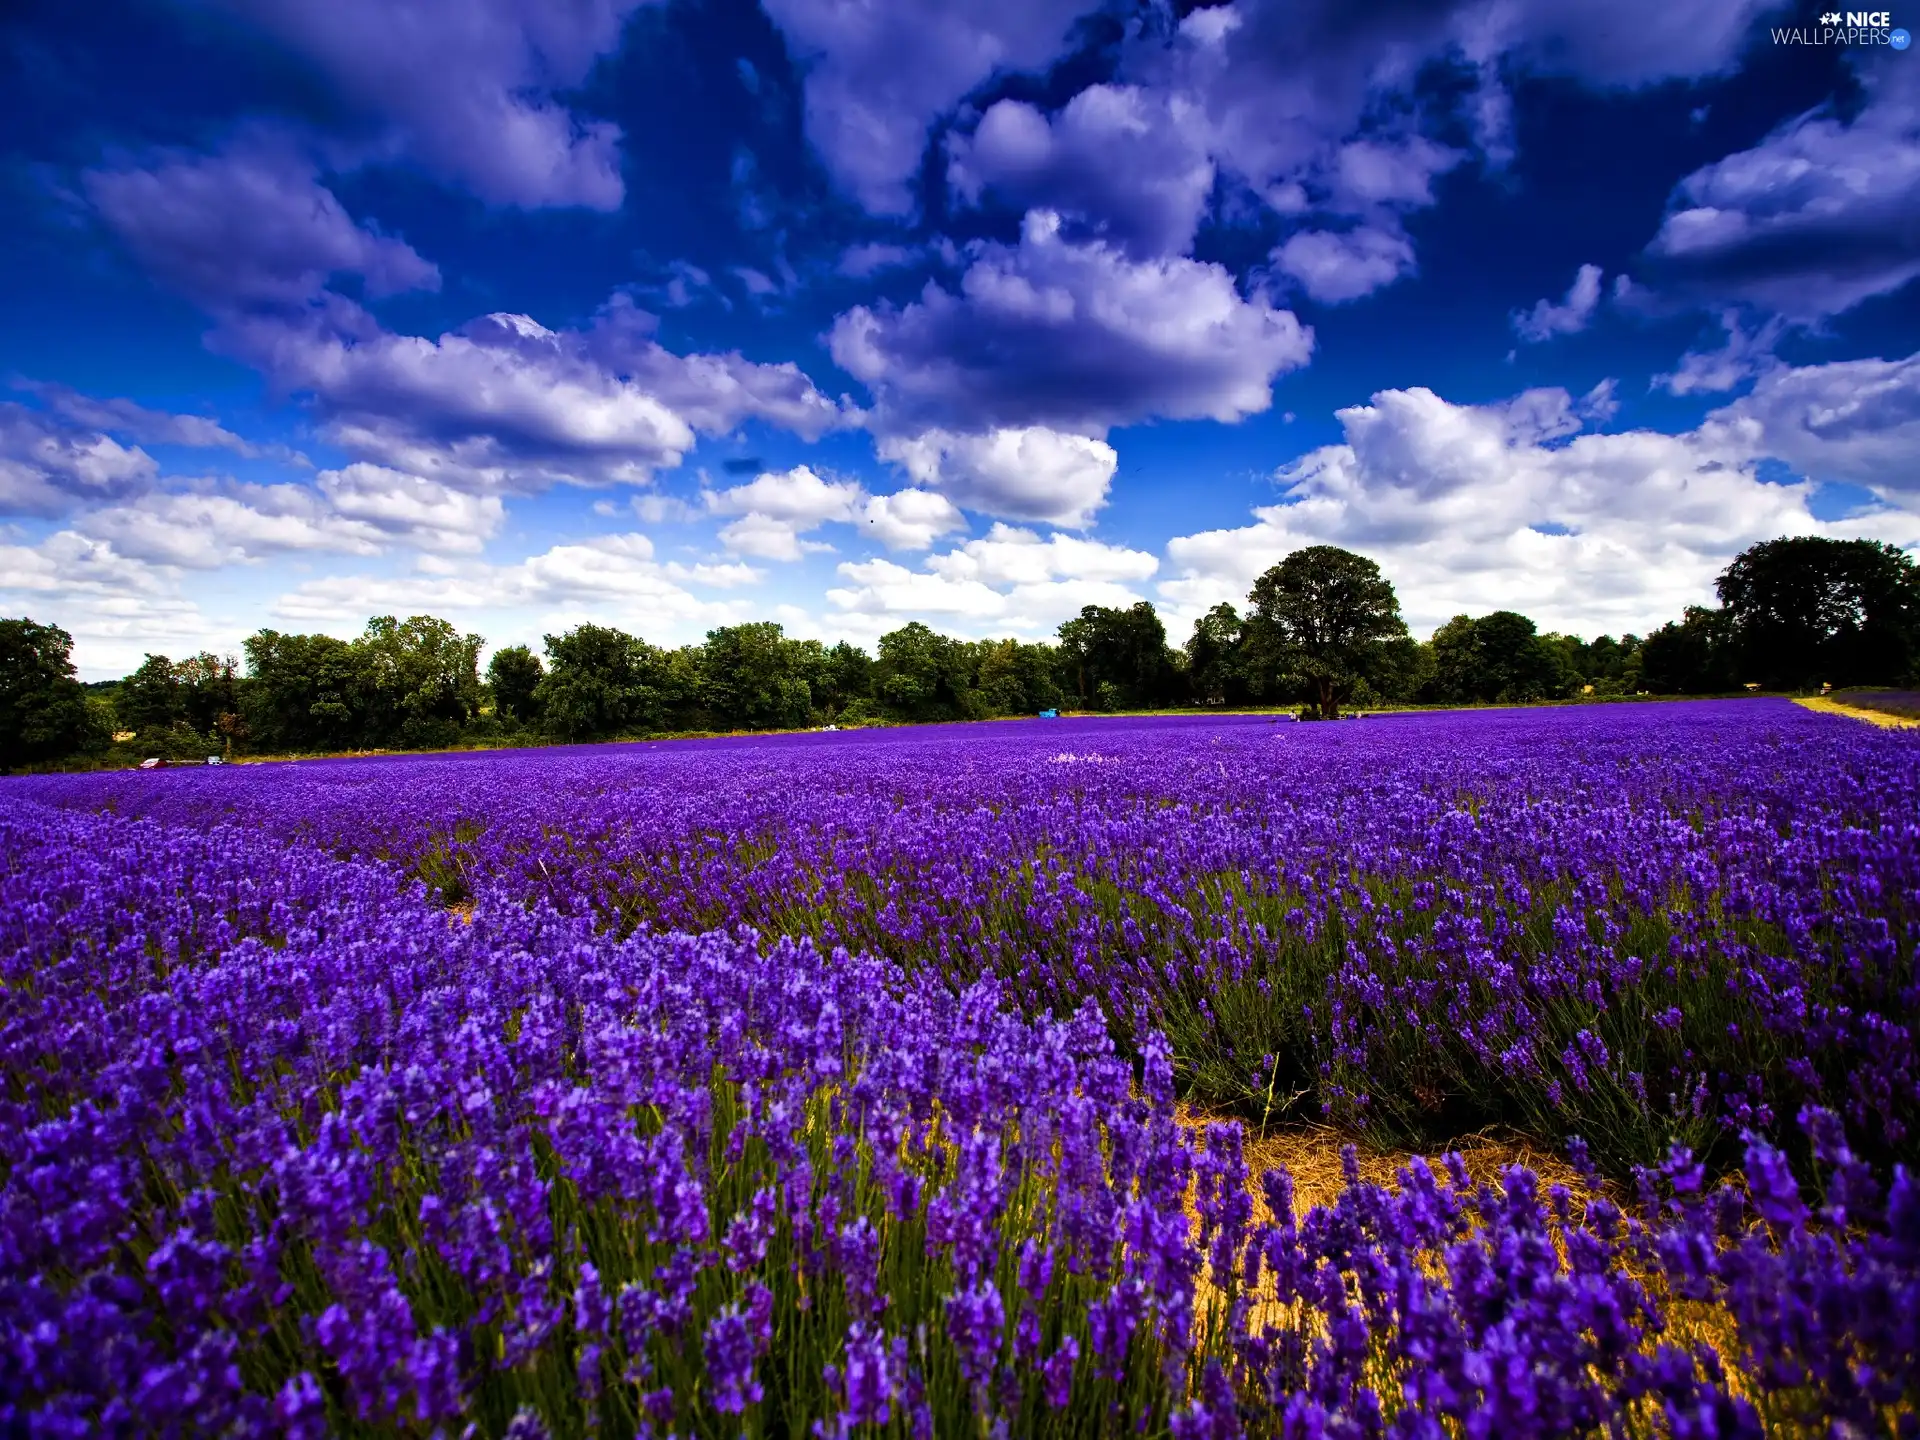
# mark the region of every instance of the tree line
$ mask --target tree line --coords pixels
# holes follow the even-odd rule
[[[1785,537],[1747,549],[1717,579],[1718,607],[1695,607],[1646,636],[1581,638],[1546,631],[1514,611],[1451,618],[1423,643],[1408,634],[1393,587],[1371,559],[1330,546],[1294,551],[1257,579],[1243,606],[1216,604],[1176,648],[1152,604],[1085,608],[1048,642],[954,639],[915,621],[879,638],[875,651],[792,638],[770,621],[714,628],[701,644],[664,649],[617,628],[586,623],[544,639],[542,654],[520,644],[496,650],[482,672],[483,638],[434,617],[374,617],[354,640],[262,629],[243,642],[244,660],[205,653],[179,660],[152,653],[124,679],[84,687],[74,676],[67,632],[26,619],[0,620],[0,769],[158,755],[181,761],[219,755],[442,748],[471,743],[599,740],[634,735],[980,719],[1059,709],[1091,711],[1299,705],[1301,718],[1335,718],[1343,707],[1511,702],[1899,684],[1913,680],[1920,657],[1920,571],[1902,550],[1877,542]]]

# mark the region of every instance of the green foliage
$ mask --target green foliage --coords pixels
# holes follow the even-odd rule
[[[913,622],[880,638],[878,660],[874,670],[875,697],[890,718],[914,721],[957,720],[983,713],[972,692],[971,657],[967,645],[933,631],[919,622]]]
[[[1813,690],[1823,685],[1895,685],[1913,675],[1920,658],[1920,568],[1898,547],[1881,541],[1794,537],[1758,543],[1737,557],[1715,582],[1723,609],[1726,643],[1735,680],[1773,690]]]
[[[1245,704],[1250,697],[1244,648],[1245,627],[1235,607],[1223,601],[1197,619],[1184,651],[1188,698],[1195,704],[1209,706]]]
[[[1150,603],[1142,601],[1127,609],[1089,605],[1059,628],[1059,652],[1064,686],[1078,699],[1079,707],[1107,710],[1150,708],[1177,703],[1181,693],[1179,657],[1169,649],[1164,626]]]
[[[460,635],[447,621],[418,615],[402,623],[388,615],[371,619],[356,646],[361,664],[367,738],[377,747],[419,748],[452,744],[480,710],[478,655],[485,641],[479,634]]]
[[[810,679],[824,668],[825,652],[818,642],[789,640],[777,623],[760,622],[710,630],[700,663],[698,686],[700,706],[713,718],[716,728],[758,730],[805,727],[809,722],[814,705]]]
[[[524,644],[499,649],[491,658],[488,669],[488,683],[493,695],[497,715],[521,724],[531,724],[539,718],[539,708],[535,700],[536,690],[545,673],[543,662]]]
[[[1654,694],[1714,694],[1733,689],[1725,612],[1689,605],[1681,622],[1669,622],[1650,633],[1641,647],[1639,656],[1643,681]]]
[[[549,669],[534,691],[545,727],[557,737],[571,741],[602,739],[626,733],[659,731],[668,728],[669,720],[684,713],[699,680],[686,658],[677,658],[615,628],[583,624],[561,635],[544,637]]]
[[[1373,561],[1333,546],[1312,546],[1293,552],[1258,578],[1250,594],[1251,613],[1247,621],[1249,666],[1261,690],[1303,690],[1316,701],[1323,716],[1332,719],[1357,683],[1405,666],[1405,652],[1389,648],[1408,637],[1394,590]]]
[[[1008,640],[978,642],[974,647],[975,693],[990,713],[1005,715],[1033,715],[1042,710],[1060,707],[1063,698],[1056,679],[1056,654],[1052,646]]]
[[[104,746],[110,738],[101,715],[76,677],[71,658],[72,636],[58,627],[23,619],[0,619],[0,774],[28,765],[51,764]]]
[[[1426,688],[1427,697],[1445,702],[1507,703],[1565,698],[1580,682],[1561,645],[1537,634],[1533,620],[1511,611],[1497,611],[1482,617],[1456,616],[1436,631],[1430,646],[1434,669]]]

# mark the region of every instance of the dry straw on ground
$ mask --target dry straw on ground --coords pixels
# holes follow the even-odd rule
[[[1798,699],[1794,702],[1813,711],[1841,715],[1865,721],[1880,727],[1894,729],[1920,728],[1920,720],[1885,713],[1878,711],[1846,705],[1826,697],[1806,697]]]

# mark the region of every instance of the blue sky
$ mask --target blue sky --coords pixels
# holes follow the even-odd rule
[[[673,644],[742,618],[865,643],[913,618],[957,634],[1043,636],[1086,603],[1155,602],[1174,635],[1300,544],[1339,543],[1380,561],[1419,635],[1456,613],[1511,607],[1576,634],[1644,630],[1711,596],[1712,578],[1745,545],[1786,532],[1920,540],[1920,57],[1890,41],[1920,15],[1825,28],[1820,7],[1751,0],[1406,0],[1210,5],[814,0],[151,0],[84,7],[24,0],[0,32],[0,610],[66,626],[89,679],[124,673],[146,652],[230,651],[259,625],[355,634],[370,613],[435,613],[508,644],[593,619]]]

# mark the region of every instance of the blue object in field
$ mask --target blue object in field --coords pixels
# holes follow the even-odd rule
[[[1039,718],[1048,719],[1059,718],[1059,713],[1057,709],[1047,709],[1039,712]]]

